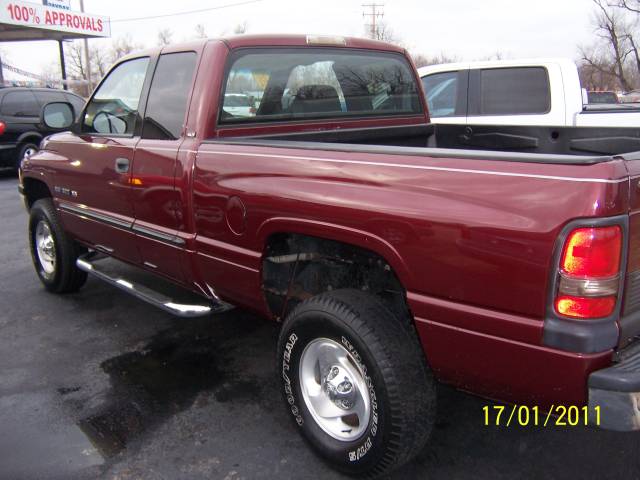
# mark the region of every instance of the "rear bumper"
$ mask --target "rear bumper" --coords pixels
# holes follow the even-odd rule
[[[600,411],[600,426],[606,429],[624,431],[640,430],[640,342],[637,342],[630,347],[620,352],[617,361],[610,367],[590,373],[588,384],[589,390],[589,411],[593,412],[597,406]]]

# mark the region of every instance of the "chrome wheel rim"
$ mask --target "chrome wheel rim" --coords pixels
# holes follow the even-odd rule
[[[339,441],[352,441],[358,439],[367,429],[371,413],[371,404],[369,392],[361,367],[344,347],[331,339],[321,338],[312,341],[305,348],[301,356],[299,373],[302,396],[309,411],[317,424],[326,433]]]
[[[30,147],[24,150],[23,159],[27,159],[32,155],[36,153],[39,150],[33,147]]]
[[[37,223],[35,237],[36,249],[39,263],[45,276],[50,277],[55,271],[56,261],[55,242],[50,227],[45,221],[42,220]]]

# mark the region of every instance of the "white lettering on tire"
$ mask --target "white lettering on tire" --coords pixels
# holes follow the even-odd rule
[[[304,420],[300,414],[300,411],[295,402],[290,378],[287,374],[290,370],[291,354],[294,346],[298,339],[297,335],[292,332],[289,336],[286,343],[283,355],[282,368],[282,375],[284,382],[284,389],[287,401],[290,406],[290,410],[299,426],[303,426]]]
[[[350,341],[343,336],[341,338],[342,343],[352,356],[362,371],[363,376],[369,390],[371,405],[371,414],[372,422],[370,430],[370,435],[368,435],[363,443],[354,450],[348,452],[349,460],[351,462],[357,461],[364,457],[372,447],[372,435],[374,438],[377,434],[378,423],[377,398],[373,382],[367,372],[366,365],[363,363],[362,358],[358,352],[353,346]]]

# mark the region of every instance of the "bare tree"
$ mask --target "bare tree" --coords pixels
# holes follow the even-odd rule
[[[241,35],[247,33],[248,29],[248,24],[246,20],[241,23],[235,26],[233,32],[233,33],[237,35]]]
[[[49,86],[54,86],[58,87],[60,85],[61,77],[61,73],[60,66],[59,62],[54,61],[44,67],[41,73],[42,78],[45,79],[44,85]]]
[[[84,59],[84,54],[82,44],[79,42],[74,41],[67,45],[65,49],[65,60],[68,76],[82,79],[86,79],[86,71]]]
[[[119,37],[112,42],[110,54],[111,59],[112,63],[124,56],[134,51],[142,49],[142,45],[135,43],[134,42],[129,34]]]
[[[604,68],[598,63],[596,61],[595,66],[593,64],[583,63],[579,65],[578,70],[581,85],[588,90],[617,90],[619,87],[619,83],[617,78],[610,67]]]
[[[624,15],[620,10],[621,7],[609,5],[606,0],[592,0],[596,7],[594,19],[595,32],[599,40],[595,45],[588,47],[579,47],[579,51],[583,64],[594,70],[606,75],[614,75],[622,89],[628,92],[632,87],[626,66],[628,56],[634,49],[629,47],[636,44]]]
[[[460,61],[459,57],[453,56],[448,55],[442,52],[440,54],[432,56],[421,54],[412,54],[412,58],[417,68],[430,65],[442,64],[459,62]]]
[[[113,62],[113,58],[105,48],[99,47],[90,48],[90,60],[92,67],[92,72],[97,73],[100,78],[103,77]]]
[[[640,0],[617,0],[619,1],[608,2],[608,6],[614,6],[625,9],[636,14],[640,14]]]
[[[157,42],[158,45],[161,46],[169,45],[172,41],[173,32],[169,29],[165,28],[158,31]]]
[[[100,78],[104,76],[110,67],[120,56],[136,48],[132,45],[130,46],[121,40],[115,40],[110,49],[95,44],[90,46],[89,51],[89,59],[92,72]],[[87,81],[87,75],[86,62],[82,45],[80,42],[71,42],[65,50],[65,57],[69,79]],[[80,82],[73,87],[76,92],[83,96],[87,96],[90,92],[89,87]]]
[[[195,28],[196,36],[196,38],[206,38],[209,36],[207,36],[205,28],[203,24],[197,24]]]
[[[70,89],[79,95],[85,97],[89,96],[91,92],[87,77],[87,71],[83,45],[80,41],[69,42],[65,49],[65,60]],[[103,58],[103,52],[97,53],[98,48],[91,46],[89,50],[89,54],[92,71],[100,73],[100,76],[104,75],[105,68]],[[100,59],[101,65],[96,64],[96,58]]]
[[[380,20],[375,24],[375,28],[366,28],[366,36],[372,39],[386,42],[396,44],[400,44],[401,40],[399,36],[390,27],[386,21]]]
[[[503,52],[499,50],[497,50],[492,54],[481,58],[481,60],[486,61],[496,61],[505,60],[510,55],[508,55]]]

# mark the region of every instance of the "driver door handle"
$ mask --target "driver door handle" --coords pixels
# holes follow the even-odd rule
[[[120,157],[115,160],[115,171],[118,173],[128,173],[129,171],[130,162],[128,158]]]

